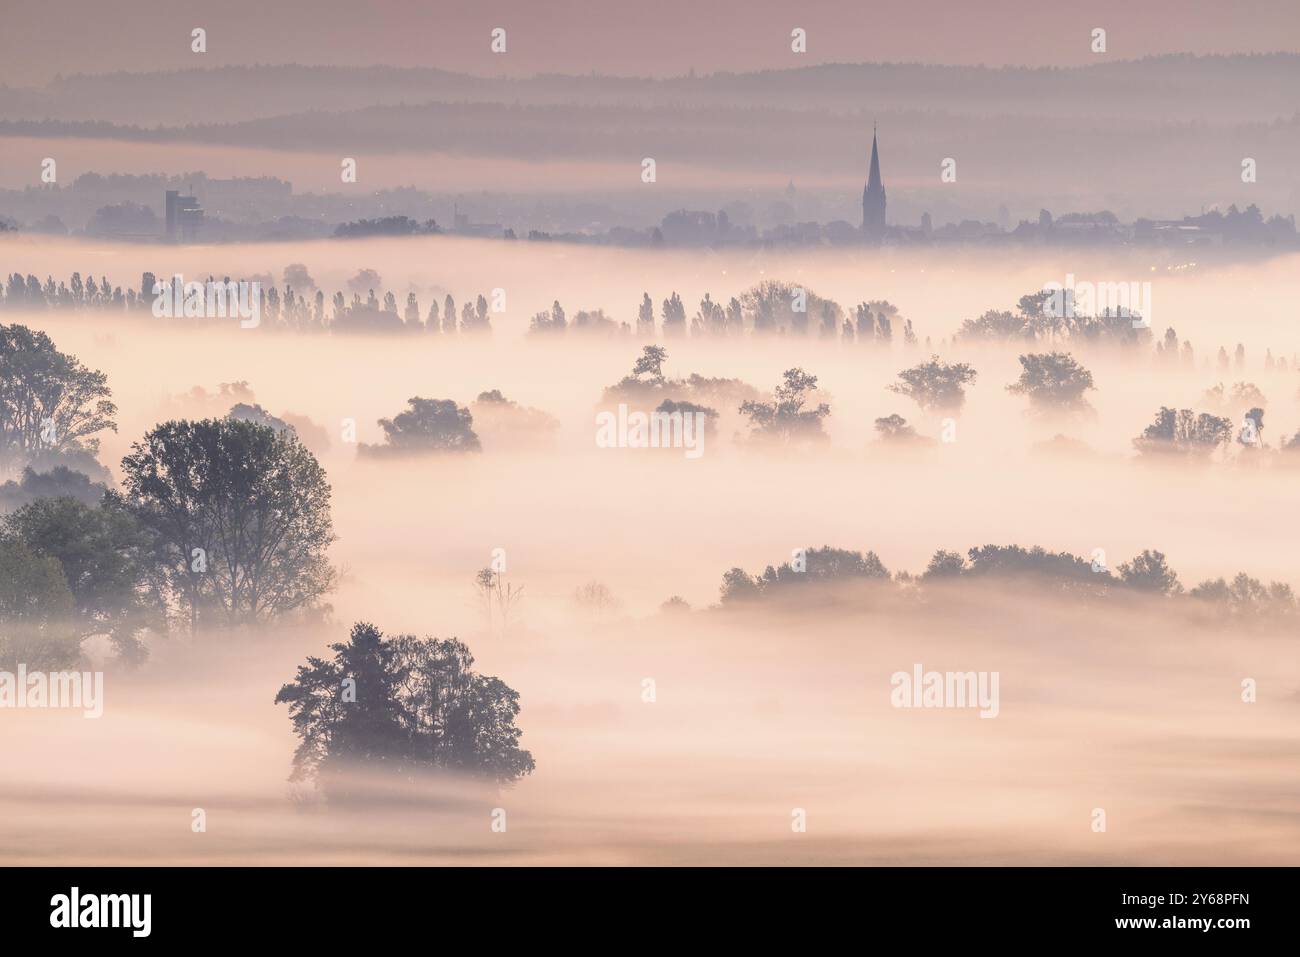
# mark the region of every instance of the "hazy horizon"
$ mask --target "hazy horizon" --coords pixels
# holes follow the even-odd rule
[[[8,42],[0,46],[0,83],[41,82],[89,60],[105,71],[129,68],[144,60],[167,67],[189,65],[188,37],[191,27],[204,26],[214,38],[209,58],[220,65],[301,61],[353,65],[387,62],[400,66],[432,65],[475,73],[604,72],[656,75],[771,68],[788,56],[790,29],[807,29],[809,61],[908,60],[947,64],[1068,65],[1089,62],[1088,31],[1107,27],[1117,56],[1128,58],[1166,53],[1221,53],[1300,52],[1300,11],[1286,0],[1250,0],[1227,9],[1206,0],[1157,0],[1139,5],[1101,0],[1081,10],[1020,0],[1000,0],[971,7],[932,0],[854,8],[829,0],[815,0],[795,10],[771,0],[743,3],[727,0],[704,7],[672,0],[653,5],[567,0],[547,7],[507,0],[487,8],[383,0],[362,6],[336,0],[265,5],[236,0],[216,8],[195,0],[134,2],[126,18],[114,6],[82,0],[55,0],[40,7],[10,10]],[[487,38],[494,27],[505,27],[512,39],[505,54],[491,57]],[[57,35],[47,28],[50,22],[61,24]],[[166,42],[174,31],[178,46]]]

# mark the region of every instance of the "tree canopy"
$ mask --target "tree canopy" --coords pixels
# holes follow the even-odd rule
[[[798,368],[785,370],[782,383],[775,389],[773,402],[747,400],[740,406],[740,413],[751,421],[751,438],[783,444],[799,441],[823,441],[827,438],[821,421],[830,414],[830,406],[824,402],[810,409],[804,408],[812,393],[817,389],[817,377],[809,374]]]
[[[936,354],[928,362],[919,364],[897,374],[902,383],[889,385],[889,390],[913,399],[924,410],[946,412],[960,410],[965,400],[964,385],[975,380],[978,372],[966,363],[949,364],[940,362]]]
[[[522,732],[514,723],[520,709],[518,693],[498,679],[473,672],[474,658],[459,640],[420,639],[410,635],[385,636],[372,624],[356,623],[347,641],[330,645],[332,659],[312,657],[277,694],[274,702],[287,705],[299,744],[294,755],[291,781],[313,780],[332,800],[346,800],[358,794],[357,775],[371,771],[409,782],[432,770],[456,772],[504,785],[534,771],[533,755],[518,746]]]
[[[104,372],[87,369],[76,357],[60,352],[46,333],[17,324],[0,327],[0,467],[31,462],[37,454],[98,453],[98,432],[117,429],[114,420],[117,411]]]
[[[243,625],[314,607],[333,585],[336,576],[326,554],[334,536],[330,514],[331,490],[322,467],[292,432],[277,432],[271,427],[234,419],[210,419],[199,421],[170,421],[153,428],[122,461],[128,508],[152,534],[168,593],[188,611],[192,629],[200,624]]]
[[[60,668],[69,666],[80,656],[80,646],[74,622],[74,600],[57,559],[38,556],[22,542],[0,537],[0,669],[12,671],[22,662],[33,668]]]
[[[1092,374],[1067,353],[1053,352],[1041,354],[1026,354],[1019,356],[1022,372],[1017,382],[1007,387],[1009,392],[1028,396],[1032,410],[1042,412],[1078,412],[1089,408],[1083,393],[1094,388]]]
[[[384,432],[386,441],[382,444],[362,444],[359,448],[360,454],[372,457],[440,452],[481,452],[481,443],[473,428],[473,417],[470,411],[449,399],[440,400],[413,397],[408,400],[409,408],[390,419],[380,419],[378,423]]]
[[[1233,436],[1233,425],[1229,419],[1206,413],[1198,415],[1191,410],[1161,407],[1154,420],[1134,442],[1135,448],[1144,455],[1172,455],[1190,458],[1205,458],[1217,449],[1228,444]]]
[[[18,481],[10,480],[0,485],[0,512],[17,509],[24,505],[42,498],[70,497],[89,505],[99,502],[107,490],[105,485],[93,481],[85,473],[71,469],[66,466],[57,466],[47,472],[40,472],[26,465]]]
[[[70,497],[39,498],[0,521],[0,540],[18,544],[42,560],[56,562],[72,600],[69,636],[79,642],[99,634],[109,638],[121,660],[138,663],[146,656],[140,633],[165,627],[165,607],[148,531],[135,519],[118,496],[110,492],[99,506],[91,506]]]

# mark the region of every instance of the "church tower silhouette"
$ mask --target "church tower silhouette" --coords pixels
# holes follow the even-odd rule
[[[868,182],[864,190],[862,202],[863,214],[862,232],[867,236],[878,238],[884,234],[886,227],[886,195],[881,179],[876,131],[873,123],[873,138]]]

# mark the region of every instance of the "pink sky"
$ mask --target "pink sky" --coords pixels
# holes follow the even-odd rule
[[[225,0],[47,0],[41,4],[10,4],[0,36],[0,82],[12,85],[42,83],[58,73],[164,69],[235,64],[296,62],[347,65],[432,66],[481,74],[553,72],[657,75],[786,67],[827,61],[910,60],[936,63],[1074,65],[1099,61],[1089,48],[1089,33],[1096,26],[1108,30],[1108,58],[1127,59],[1173,52],[1212,53],[1300,51],[1300,4],[1293,0],[1093,0],[1086,4],[1017,0],[883,0],[867,3],[844,0],[656,0],[652,3],[623,0],[524,0],[431,2],[416,0]],[[509,50],[502,56],[489,52],[489,33],[497,25],[507,30]],[[201,56],[190,52],[190,30],[198,25],[208,30],[208,52]],[[790,31],[797,26],[808,31],[808,53],[800,57],[790,52]]]

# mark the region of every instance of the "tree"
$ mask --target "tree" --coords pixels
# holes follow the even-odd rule
[[[294,431],[293,427],[283,420],[270,413],[259,404],[255,403],[251,404],[242,402],[232,406],[227,416],[231,419],[250,422],[269,427],[279,433]]]
[[[1221,613],[1244,619],[1265,619],[1279,617],[1293,617],[1300,611],[1293,590],[1285,583],[1273,582],[1266,587],[1260,580],[1239,572],[1230,583],[1221,578],[1204,581],[1191,590],[1190,597],[1216,607]]]
[[[108,637],[121,660],[139,664],[147,654],[138,634],[149,629],[160,629],[165,623],[165,608],[160,579],[153,565],[151,543],[146,529],[131,515],[118,495],[109,492],[100,506],[92,506],[68,497],[41,498],[6,517],[0,525],[0,539],[20,543],[38,557],[57,561],[72,596],[78,642],[99,634]]]
[[[791,563],[786,562],[775,568],[768,566],[757,582],[764,595],[775,594],[780,587],[816,582],[832,583],[859,580],[886,581],[890,580],[890,573],[874,551],[864,553],[824,546],[819,548],[805,549],[803,570],[796,570]]]
[[[761,596],[757,585],[752,577],[740,567],[733,567],[724,574],[720,592],[720,598],[723,603],[741,602],[755,599]]]
[[[469,407],[476,433],[490,450],[497,444],[540,446],[550,444],[560,427],[560,421],[545,411],[525,406],[504,396],[501,391],[496,389],[480,393]]]
[[[1176,573],[1168,567],[1164,554],[1158,551],[1145,550],[1131,561],[1120,565],[1118,569],[1121,581],[1126,585],[1137,590],[1165,595],[1175,595],[1184,591]]]
[[[948,579],[959,577],[966,569],[966,560],[960,553],[946,550],[938,550],[932,557],[922,577],[923,580]]]
[[[679,401],[671,399],[665,399],[654,409],[656,413],[668,416],[680,415],[684,420],[695,415],[701,418],[694,420],[702,423],[704,436],[711,440],[716,436],[719,413],[713,408],[689,401]]]
[[[1017,303],[1018,313],[1031,323],[1036,323],[1048,318],[1053,310],[1049,310],[1048,306],[1055,298],[1052,290],[1040,289],[1031,293],[1021,296]],[[1067,294],[1072,301],[1073,295],[1073,290],[1062,290],[1063,297]],[[1067,311],[1062,309],[1063,315]]]
[[[783,373],[783,383],[775,389],[775,402],[748,400],[742,403],[739,410],[742,415],[750,419],[751,437],[786,444],[795,441],[824,441],[826,437],[821,420],[831,413],[829,405],[822,403],[809,410],[803,409],[811,393],[817,389],[817,378],[798,368],[792,368]]]
[[[1200,402],[1232,417],[1238,415],[1252,407],[1265,407],[1268,403],[1267,398],[1253,382],[1235,382],[1227,393],[1222,382],[1203,392]]]
[[[617,322],[607,316],[601,308],[593,310],[580,310],[574,315],[572,326],[575,333],[592,337],[600,335],[610,337],[620,334],[621,328]]]
[[[0,486],[0,512],[17,509],[36,500],[44,498],[69,497],[87,504],[94,504],[100,501],[107,490],[105,485],[93,482],[86,474],[60,465],[48,472],[40,473],[30,467],[25,467],[19,481],[8,481]]]
[[[1233,425],[1229,419],[1203,413],[1198,416],[1191,410],[1162,407],[1154,420],[1133,443],[1136,449],[1144,455],[1175,455],[1202,459],[1230,441],[1233,434]]]
[[[653,303],[648,294],[643,292],[643,298],[639,307],[636,330],[638,335],[644,338],[653,337],[655,326],[655,316]]]
[[[1038,546],[1028,549],[1015,545],[1005,546],[988,545],[968,550],[969,565],[962,575],[999,579],[1011,582],[1032,583],[1091,596],[1103,593],[1115,581],[1108,569],[1095,567],[1088,560],[1066,553],[1049,552]]]
[[[875,333],[878,340],[885,343],[891,342],[893,324],[899,320],[899,308],[886,300],[872,300],[865,304],[868,314],[874,313],[876,326]],[[906,327],[910,329],[910,323],[904,320]]]
[[[474,584],[480,603],[484,611],[489,633],[493,630],[494,614],[499,613],[502,638],[507,634],[513,614],[522,599],[523,586],[517,586],[507,581],[502,571],[491,567],[485,567],[476,574]]]
[[[378,423],[385,433],[386,443],[378,445],[359,445],[359,453],[371,457],[438,452],[481,452],[480,440],[472,428],[473,416],[467,408],[458,406],[453,400],[441,400],[413,397],[408,400],[409,409],[390,419],[380,419]]]
[[[1034,325],[1025,314],[1017,315],[1008,311],[989,310],[976,319],[965,319],[953,338],[958,342],[1004,342],[1016,339],[1032,339],[1034,335]],[[1022,296],[1022,309],[1025,304]]]
[[[299,744],[293,757],[292,781],[312,780],[335,802],[356,797],[355,776],[363,772],[380,772],[391,779],[412,783],[431,771],[452,771],[506,785],[535,770],[531,754],[517,746],[522,733],[513,723],[519,712],[519,694],[499,679],[472,672],[474,660],[467,647],[457,640],[419,639],[410,635],[386,637],[372,624],[358,623],[352,628],[348,642],[331,644],[332,660],[310,657],[297,670],[296,679],[280,688],[274,703],[287,705]]]
[[[1010,393],[1027,395],[1032,409],[1041,412],[1078,412],[1090,408],[1083,393],[1094,388],[1092,374],[1067,353],[1053,352],[1044,354],[1027,354],[1019,356],[1022,372],[1017,382],[1006,388]]]
[[[547,335],[559,332],[552,324],[551,314],[549,310],[540,310],[533,315],[530,321],[529,330],[529,335]]]
[[[304,264],[300,263],[293,263],[285,266],[282,273],[282,280],[284,285],[304,293],[316,289],[317,285]]]
[[[693,373],[686,379],[671,378],[664,373],[664,365],[669,355],[664,346],[646,345],[635,361],[632,372],[604,390],[601,403],[629,401],[649,407],[653,404],[665,402],[665,395],[672,402],[687,402],[699,407],[711,406],[715,403],[735,403],[759,397],[758,391],[739,380],[733,379],[704,377]],[[706,413],[711,420],[714,414],[711,408]]]
[[[776,568],[770,565],[756,578],[737,566],[724,574],[721,590],[721,602],[728,604],[791,594],[790,589],[808,584],[888,583],[892,576],[875,552],[866,553],[825,546],[803,550],[802,561],[798,568],[787,561]]]
[[[452,335],[456,334],[457,318],[455,303],[453,298],[449,292],[444,299],[442,330],[443,334],[448,335]]]
[[[810,315],[820,319],[829,313],[837,322],[844,309],[836,303],[822,298],[810,289],[775,280],[766,280],[741,293],[739,300],[742,324],[748,323],[756,334],[772,333],[780,331],[802,334],[806,333]]]
[[[575,604],[581,609],[601,619],[618,608],[620,603],[609,587],[598,581],[593,580],[575,589],[574,598]]]
[[[659,346],[644,346],[642,355],[635,362],[632,373],[632,377],[639,378],[648,374],[651,381],[657,384],[664,383],[663,365],[668,355],[666,348]]]
[[[904,418],[896,413],[889,416],[874,419],[874,427],[879,436],[879,441],[892,444],[920,444],[932,441],[916,432],[915,428],[908,424]]]
[[[679,295],[674,291],[669,299],[664,299],[662,305],[662,327],[665,338],[684,336],[686,331],[686,314],[685,307]]]
[[[42,668],[57,669],[71,666],[80,655],[80,642],[73,624],[74,610],[73,598],[57,559],[38,556],[20,541],[0,537],[0,669],[14,671],[21,662],[33,670]]]
[[[934,355],[931,360],[900,372],[898,376],[902,383],[889,386],[890,391],[909,397],[924,410],[945,411],[959,411],[965,400],[964,385],[975,380],[978,372],[966,363],[947,364],[940,362],[938,356]]]
[[[335,538],[330,517],[330,489],[323,468],[293,433],[235,419],[210,419],[199,421],[170,421],[153,428],[122,461],[128,508],[154,536],[156,555],[170,596],[188,611],[191,629],[197,629],[201,617],[225,625],[251,624],[311,608],[334,586],[335,574],[326,553]]]
[[[568,323],[565,311],[559,302],[555,300],[550,310],[542,310],[534,314],[530,322],[529,334],[545,334],[564,335],[568,327]]]
[[[1247,411],[1243,417],[1241,426],[1236,435],[1236,441],[1240,444],[1249,448],[1256,449],[1263,446],[1264,417],[1265,413],[1264,409],[1260,407],[1253,407]]]
[[[29,462],[38,453],[98,453],[98,432],[117,429],[113,419],[117,411],[104,372],[86,369],[75,357],[59,351],[47,334],[18,325],[0,326],[0,467],[11,461]]]
[[[438,234],[440,230],[434,220],[428,220],[422,224],[406,216],[395,215],[373,219],[363,219],[338,225],[333,234],[337,237],[399,236],[425,234]]]

